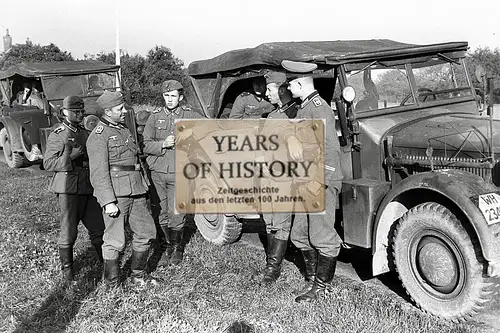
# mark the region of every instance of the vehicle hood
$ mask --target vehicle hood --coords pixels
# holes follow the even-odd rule
[[[397,151],[421,155],[422,150],[432,147],[435,152],[440,152],[437,156],[451,156],[456,153],[464,154],[468,157],[476,158],[489,156],[489,142],[491,138],[489,117],[483,117],[469,113],[451,112],[445,109],[441,110],[435,110],[432,114],[419,111],[418,116],[406,114],[389,115],[372,119],[361,121],[361,127],[363,132],[379,145],[382,145],[384,139],[388,136],[393,136],[393,147]],[[496,149],[500,148],[500,120],[493,120],[491,125],[493,129],[493,145]]]

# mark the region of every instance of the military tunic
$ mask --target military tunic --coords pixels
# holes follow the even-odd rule
[[[237,97],[234,103],[229,116],[230,119],[256,119],[260,118],[265,113],[271,112],[274,108],[273,105],[263,98],[249,92],[244,92]]]
[[[288,240],[290,234],[291,224],[291,213],[266,213],[262,215],[266,225],[266,233],[274,233],[276,239]],[[277,108],[269,113],[266,119],[286,119],[293,118],[297,112],[297,103],[292,102]],[[261,186],[268,186],[272,185],[272,180],[266,179],[261,179]],[[288,160],[287,155],[281,158],[273,153],[272,160]],[[290,181],[290,188],[292,184]]]
[[[325,119],[326,122],[324,136],[325,140],[324,145],[324,159],[318,161],[318,166],[324,168],[324,181],[318,177],[315,179],[325,187],[325,214],[296,214],[294,224],[291,231],[291,237],[292,241],[296,247],[302,250],[307,250],[316,249],[321,255],[329,257],[336,257],[339,253],[341,244],[341,240],[334,227],[335,223],[335,215],[338,197],[338,192],[341,187],[341,181],[343,177],[340,166],[340,146],[335,128],[335,120],[333,112],[327,103],[319,95],[317,90],[304,99],[297,114],[297,118],[302,119]],[[315,154],[319,145],[324,144],[316,140],[319,138],[299,137],[299,141],[302,142],[304,155],[309,154]],[[305,185],[298,185],[298,192],[307,194],[307,190]],[[300,135],[300,130],[297,130],[297,135]],[[296,126],[301,127],[300,122]]]
[[[94,194],[102,208],[111,203],[115,203],[120,211],[117,217],[111,217],[103,211],[105,227],[104,235],[103,254],[104,259],[111,260],[118,258],[118,254],[125,248],[125,234],[124,225],[128,221],[133,232],[132,248],[136,251],[143,252],[148,250],[152,241],[156,236],[156,230],[153,219],[147,205],[146,196],[148,189],[148,180],[144,177],[139,160],[139,148],[129,129],[121,124],[114,124],[103,118],[94,129],[90,135],[87,142],[89,155],[90,179],[94,189]]]
[[[175,152],[174,147],[168,148],[163,148],[163,143],[167,136],[171,135],[175,135],[175,119],[194,119],[201,118],[200,114],[194,111],[189,106],[179,106],[175,110],[171,111],[163,107],[153,112],[147,120],[143,134],[144,142],[144,153],[148,154],[146,160],[151,172],[152,180],[158,197],[160,209],[158,219],[160,225],[165,225],[175,230],[179,230],[184,226],[185,222],[184,217],[179,214],[174,214],[175,200]]]
[[[81,220],[88,231],[90,240],[94,246],[100,246],[102,242],[104,224],[100,208],[95,198],[92,194],[93,190],[89,180],[88,157],[86,150],[86,143],[89,132],[80,126],[75,126],[66,120],[51,132],[48,138],[43,163],[45,170],[55,171],[49,187],[57,194],[60,208],[60,230],[58,244],[60,248],[72,248],[77,238],[78,224]],[[72,160],[70,155],[73,149],[77,149],[83,146],[84,154]]]

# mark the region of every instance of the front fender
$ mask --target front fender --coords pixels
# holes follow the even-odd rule
[[[433,200],[428,197],[444,199],[444,202],[450,203],[460,210],[467,219],[474,230],[481,246],[483,257],[490,263],[500,263],[500,240],[498,236],[500,232],[500,223],[489,225],[472,198],[481,194],[495,192],[499,190],[494,184],[486,182],[480,177],[469,172],[451,169],[415,174],[398,183],[386,196],[383,200],[378,211],[374,225],[373,242],[374,246],[373,267],[374,275],[381,274],[389,270],[387,255],[389,243],[390,231],[396,221],[414,205]]]
[[[10,138],[11,150],[14,152],[23,152],[22,148],[22,144],[20,136],[20,127],[18,123],[11,119],[7,117],[0,117],[0,121],[8,131]]]

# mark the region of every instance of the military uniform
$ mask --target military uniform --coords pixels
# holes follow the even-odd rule
[[[103,256],[105,260],[114,260],[118,258],[119,253],[125,249],[125,233],[124,226],[128,220],[133,233],[132,250],[139,252],[147,252],[152,241],[156,236],[156,231],[153,219],[146,204],[146,196],[148,189],[148,183],[142,172],[139,160],[139,148],[128,128],[121,124],[114,124],[103,118],[94,129],[88,138],[88,148],[90,159],[90,179],[94,189],[94,194],[102,207],[114,202],[120,210],[118,217],[111,217],[104,213],[104,221],[106,228],[104,234]]]
[[[95,198],[92,194],[93,190],[89,180],[88,157],[87,153],[72,160],[71,155],[72,149],[81,146],[85,151],[88,131],[79,125],[75,126],[66,120],[55,128],[50,134],[47,141],[43,162],[45,170],[55,171],[49,188],[57,194],[60,208],[60,229],[58,243],[63,272],[68,279],[72,279],[73,253],[73,247],[77,237],[79,221],[82,221],[88,231],[89,237],[98,255],[99,260],[102,261],[102,252],[101,248],[104,228],[104,224],[100,208]]]
[[[146,161],[151,171],[152,179],[160,201],[160,209],[159,220],[160,226],[165,225],[175,230],[179,230],[184,227],[185,222],[183,216],[178,214],[174,214],[175,192],[175,150],[173,148],[163,148],[162,145],[166,137],[170,135],[175,135],[175,119],[193,119],[200,118],[200,115],[187,106],[179,106],[173,112],[163,107],[153,112],[146,123],[143,134],[144,140],[144,153],[148,154]]]
[[[231,119],[256,119],[261,118],[262,115],[269,112],[273,110],[274,106],[263,98],[249,92],[242,92],[236,99],[231,110],[229,117]]]
[[[291,213],[266,213],[262,215],[266,225],[266,231],[268,235],[272,234],[274,238],[287,241],[289,237],[291,225]],[[297,104],[292,101],[292,102],[277,108],[269,113],[266,119],[287,119],[291,118],[288,114],[292,115],[297,113]],[[272,180],[265,179],[261,179],[261,186],[271,185]],[[272,160],[287,160],[288,156],[283,156],[281,157],[273,155]]]

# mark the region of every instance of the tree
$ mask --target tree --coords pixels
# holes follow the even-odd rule
[[[173,55],[170,49],[164,46],[156,46],[148,52],[146,60],[146,66],[144,70],[144,73],[147,84],[145,93],[151,104],[160,105],[164,104],[161,92],[161,83],[167,79],[172,79],[180,81],[185,87],[186,85],[185,80],[186,76],[183,69],[183,61]]]
[[[53,42],[48,45],[33,44],[33,43],[27,40],[26,44],[19,44],[13,45],[9,51],[3,54],[0,60],[0,68],[3,70],[22,61],[30,61],[34,62],[43,61],[72,61],[74,60],[70,52],[62,51]]]
[[[120,60],[122,70],[123,88],[129,95],[131,104],[147,104],[160,106],[164,104],[161,91],[161,83],[167,79],[174,79],[180,81],[185,87],[188,82],[183,66],[183,62],[172,54],[171,50],[164,46],[156,46],[148,52],[146,57],[137,54],[132,56],[125,52],[121,56]],[[105,53],[102,52],[97,55],[86,54],[84,58],[89,59],[102,61],[111,64],[115,64],[115,52]]]
[[[483,89],[482,83],[478,82],[474,74],[476,69],[479,64],[485,69],[487,77],[494,77],[494,87],[496,87],[494,91],[494,103],[500,103],[500,49],[496,47],[493,51],[488,47],[483,48],[479,47],[473,51],[469,51],[467,55],[467,68],[469,73],[471,74],[473,83],[476,88]]]

